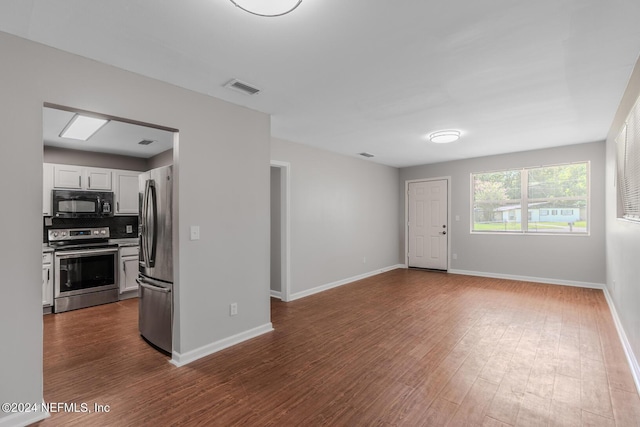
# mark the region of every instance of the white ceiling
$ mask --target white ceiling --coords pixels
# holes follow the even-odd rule
[[[165,130],[123,122],[116,120],[111,120],[86,141],[63,138],[59,136],[76,113],[48,107],[43,107],[43,141],[45,146],[50,146],[76,150],[110,153],[134,157],[149,158],[167,150],[173,148],[173,133]],[[155,142],[148,145],[140,145],[139,141],[150,140]]]
[[[170,1],[146,0],[3,0],[0,4],[0,30],[271,114],[273,136],[354,156],[365,150],[376,155],[371,161],[397,166],[405,166],[593,141],[604,140],[640,49],[640,4],[639,0],[540,0],[536,1],[478,0],[305,0],[293,13],[277,18],[261,18],[242,11],[227,0],[192,0]],[[464,136],[455,144],[437,145],[426,142],[425,134],[448,127],[462,130]],[[263,89],[259,95],[247,96],[222,87],[234,77]]]

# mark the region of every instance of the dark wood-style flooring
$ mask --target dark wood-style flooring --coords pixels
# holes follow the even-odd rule
[[[55,413],[38,426],[176,426],[395,426],[481,425],[488,426],[640,426],[640,401],[602,291],[411,270],[395,270],[286,304],[272,299],[272,319],[275,331],[178,368],[168,363],[168,357],[150,348],[137,334],[137,300],[132,300],[44,317],[44,401],[110,405],[109,413]]]

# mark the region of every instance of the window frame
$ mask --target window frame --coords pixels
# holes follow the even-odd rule
[[[518,168],[509,168],[476,172],[470,172],[470,233],[478,235],[531,235],[554,236],[590,236],[591,232],[591,160],[583,160],[579,161],[522,167]],[[586,199],[586,232],[555,232],[533,231],[529,231],[529,203],[545,200],[541,198],[529,198],[528,189],[528,179],[530,170],[575,165],[586,164],[586,197],[564,197],[554,198],[558,201],[567,200],[581,200]],[[520,230],[508,230],[503,231],[491,230],[484,231],[480,230],[474,230],[474,203],[475,193],[474,176],[484,174],[506,172],[509,171],[520,171],[520,207],[521,211],[520,220]],[[546,208],[546,215],[551,215],[552,209],[560,210],[560,208]]]
[[[636,224],[640,223],[640,96],[630,110],[620,130],[614,140],[616,151],[616,173],[615,178],[617,209],[616,215],[618,220],[628,221]],[[630,170],[629,177],[627,177],[627,166],[630,166]],[[629,163],[628,160],[631,154],[635,154]],[[631,205],[626,197],[632,197]],[[630,204],[632,208],[628,209]],[[629,131],[630,126],[632,131]]]

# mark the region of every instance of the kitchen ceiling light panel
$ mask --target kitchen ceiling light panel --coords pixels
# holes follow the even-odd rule
[[[271,17],[282,16],[292,11],[298,7],[302,0],[229,0],[236,6],[245,11],[258,16]]]
[[[63,138],[73,139],[85,141],[87,140],[101,128],[109,122],[109,120],[76,114],[70,121],[60,134],[59,136]]]
[[[444,130],[440,131],[434,132],[429,135],[429,140],[434,143],[448,143],[452,142],[457,141],[460,137],[461,132],[457,130]]]

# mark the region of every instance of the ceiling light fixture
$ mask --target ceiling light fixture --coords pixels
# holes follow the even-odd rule
[[[275,17],[284,15],[292,11],[298,7],[303,0],[230,0],[234,5],[245,11],[255,15],[266,17]]]
[[[81,115],[76,113],[60,134],[59,137],[86,141],[100,129],[109,122],[109,120]]]
[[[444,130],[440,131],[434,132],[429,135],[429,140],[434,143],[448,143],[456,141],[460,138],[461,132],[457,130]]]

